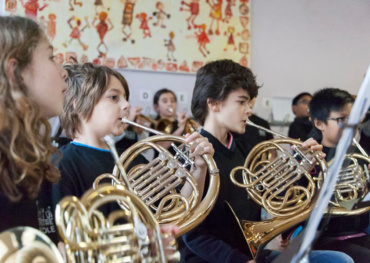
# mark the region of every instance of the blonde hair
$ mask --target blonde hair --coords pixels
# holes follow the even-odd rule
[[[28,98],[28,89],[22,80],[21,72],[31,63],[34,51],[41,40],[47,38],[37,23],[29,19],[20,17],[0,17],[0,135],[0,192],[6,196],[12,201],[18,201],[23,198],[28,198],[32,199],[37,197],[42,183],[45,179],[51,182],[55,182],[59,179],[60,174],[57,168],[51,164],[51,155],[57,151],[51,144],[51,128],[46,118],[40,115],[40,111],[38,106]],[[9,61],[15,59],[14,72],[9,72]]]
[[[124,77],[116,71],[105,66],[100,66],[89,63],[80,64],[76,63],[71,64],[65,64],[63,67],[67,70],[68,74],[66,81],[68,87],[65,96],[63,111],[60,117],[61,126],[65,129],[66,135],[71,138],[74,138],[77,132],[80,132],[81,119],[89,120],[92,114],[94,108],[107,89],[109,84],[110,76],[116,77],[120,82],[124,88],[127,101],[129,97],[129,92],[128,85]]]

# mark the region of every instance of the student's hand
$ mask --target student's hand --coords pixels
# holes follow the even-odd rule
[[[315,151],[315,155],[310,155],[306,156],[314,163],[307,169],[310,171],[313,169],[316,164],[316,158],[314,157],[317,156],[320,160],[324,160],[326,156],[326,154],[322,152],[323,147],[322,145],[317,143],[317,141],[312,138],[310,138],[308,139],[302,143],[302,147],[305,147]]]
[[[180,255],[175,244],[176,240],[174,236],[176,236],[180,231],[179,227],[175,225],[162,225],[160,226],[161,232],[162,243],[165,251],[166,261],[175,261],[177,260],[174,260],[178,258],[177,262],[180,258]]]
[[[256,261],[254,260],[251,260],[247,261],[247,263],[256,263]]]
[[[135,121],[137,115],[140,115],[143,109],[143,108],[136,106],[135,107],[131,107],[129,111],[129,114],[128,119],[131,121]]]
[[[67,262],[66,252],[65,248],[65,244],[64,243],[60,241],[61,242],[58,242],[57,246],[60,253],[65,263],[66,262]]]
[[[178,112],[177,119],[179,128],[180,128],[184,129],[188,118],[186,114],[187,113],[181,112],[179,114]]]
[[[209,154],[212,158],[214,154],[214,149],[212,144],[207,140],[209,139],[202,136],[202,135],[197,132],[193,132],[195,133],[185,135],[186,143],[194,142],[193,146],[191,150],[191,154],[190,157],[195,157],[195,164],[197,167],[204,168],[206,167],[206,163],[202,157],[203,154]]]
[[[283,239],[281,234],[276,237],[276,238],[278,246],[277,250],[282,251],[285,249],[289,246],[290,242],[289,238],[285,239]]]
[[[134,122],[135,121],[137,116],[140,115],[143,109],[143,108],[136,106],[130,108],[128,117],[127,117],[129,120]],[[133,129],[137,134],[141,134],[143,131],[143,130],[134,126]],[[124,127],[126,128],[125,129],[129,126],[128,125]],[[141,124],[140,122],[139,124]]]

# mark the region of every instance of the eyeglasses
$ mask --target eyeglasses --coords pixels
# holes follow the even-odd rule
[[[335,118],[331,117],[326,119],[328,120],[332,120],[336,121],[339,126],[343,125],[348,119],[348,117],[339,117]]]
[[[297,105],[300,104],[308,105],[310,102],[310,100],[300,100],[302,101],[298,101],[297,104]]]

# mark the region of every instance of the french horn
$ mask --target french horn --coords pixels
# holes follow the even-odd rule
[[[155,130],[158,130],[163,132],[167,134],[169,134],[172,132],[173,126],[172,122],[170,120],[166,119],[162,119],[156,120],[142,114],[140,114],[136,116],[136,121],[142,122],[144,126],[149,128],[153,125]]]
[[[36,229],[29,227],[15,227],[0,233],[0,262],[5,263],[27,263],[36,261],[40,263],[65,263],[59,251],[52,241],[43,233]]]
[[[339,174],[338,180],[335,186],[333,196],[330,202],[331,207],[329,208],[330,214],[342,216],[358,215],[370,211],[370,207],[365,207],[349,210],[345,207],[345,203],[352,203],[359,199],[363,199],[369,190],[368,185],[370,181],[370,176],[368,166],[370,163],[370,159],[368,155],[355,138],[352,139],[353,143],[361,153],[354,153],[346,154],[344,159],[343,166]],[[324,175],[320,173],[317,179],[318,188],[320,189],[325,179]],[[332,160],[328,164],[330,168],[333,160]]]
[[[136,194],[148,207],[152,212],[159,224],[175,224],[179,226],[180,230],[178,237],[190,230],[200,223],[210,212],[214,205],[218,194],[220,182],[218,169],[212,157],[208,155],[202,155],[208,167],[208,172],[209,186],[203,198],[200,194],[197,183],[190,170],[194,167],[194,160],[189,156],[190,150],[195,145],[185,145],[185,138],[171,135],[165,135],[162,133],[130,121],[126,119],[121,119],[125,123],[133,125],[159,135],[149,137],[136,143],[129,148],[119,157],[116,151],[114,143],[109,137],[105,137],[106,141],[112,152],[116,165],[112,175],[107,174],[99,176],[94,183],[94,187],[97,187],[102,180],[107,178],[111,179],[113,185],[121,185]],[[137,156],[148,149],[152,149],[159,153],[157,157],[147,164],[140,164],[130,167],[130,165]],[[172,146],[176,154],[172,155],[169,151],[157,143],[163,141],[172,141]],[[191,195],[186,195],[181,192],[181,188],[185,185],[191,190]],[[180,143],[180,146],[176,146],[175,143]]]
[[[69,263],[86,262],[165,262],[173,260],[179,261],[179,252],[176,253],[166,259],[164,243],[162,243],[161,234],[159,226],[148,207],[133,193],[125,189],[108,185],[101,185],[94,190],[90,189],[79,199],[73,196],[64,197],[58,204],[56,208],[56,222],[59,234],[65,244],[66,255]],[[168,242],[173,251],[176,252],[176,242],[174,238]],[[112,209],[110,205],[115,205],[118,203],[122,208]],[[108,206],[110,206],[105,215],[100,209],[104,210]]]
[[[154,130],[162,132],[166,134],[171,134],[171,133],[173,129],[173,124],[170,120],[166,119],[162,119],[156,120],[142,114],[140,114],[136,116],[136,122],[138,122],[142,123],[145,127],[150,128],[153,124]],[[198,130],[200,126],[194,119],[188,118],[185,125],[184,132],[185,134],[189,133],[192,133]],[[169,110],[171,113],[173,110],[172,111]]]
[[[248,119],[247,124],[280,137],[260,143],[253,148],[245,160],[244,166],[240,166],[233,169],[230,174],[230,178],[233,183],[240,187],[245,188],[251,198],[275,218],[259,222],[253,222],[245,220],[238,220],[253,257],[256,256],[258,248],[263,247],[270,240],[284,231],[296,225],[307,218],[314,205],[313,201],[316,190],[316,184],[309,172],[310,168],[317,163],[325,174],[327,170],[326,162],[319,158],[320,153],[311,150],[302,146],[302,141],[291,139],[260,126],[256,125]],[[235,178],[237,171],[242,171],[242,183]],[[284,147],[285,144],[292,145],[293,153]],[[271,158],[270,151],[277,151],[277,157]]]

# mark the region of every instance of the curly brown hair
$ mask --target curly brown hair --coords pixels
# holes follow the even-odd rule
[[[33,199],[37,197],[42,183],[45,179],[51,182],[57,182],[60,176],[58,169],[51,162],[51,155],[58,150],[51,145],[51,128],[46,118],[40,115],[39,107],[28,98],[28,89],[22,78],[21,73],[32,61],[33,53],[40,41],[46,38],[45,34],[36,22],[26,18],[13,16],[15,17],[0,17],[0,132],[0,192],[13,202],[23,199]],[[9,60],[15,60],[14,71],[10,73]]]

